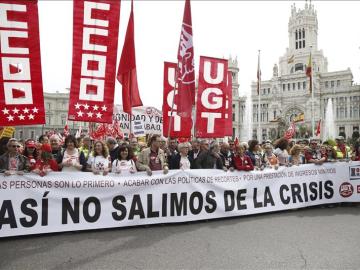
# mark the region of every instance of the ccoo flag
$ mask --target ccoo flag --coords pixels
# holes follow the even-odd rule
[[[123,111],[131,115],[131,108],[133,107],[142,106],[142,102],[140,97],[137,80],[136,65],[135,49],[134,38],[134,25],[133,4],[133,0],[131,3],[131,10],[127,29],[123,48],[120,60],[117,76],[118,80],[122,85]]]
[[[179,44],[178,53],[177,81],[178,85],[178,115],[185,117],[190,117],[192,110],[192,106],[195,100],[195,81],[194,62],[194,58],[193,37],[192,28],[191,9],[190,0],[186,0],[185,4],[183,20]]]

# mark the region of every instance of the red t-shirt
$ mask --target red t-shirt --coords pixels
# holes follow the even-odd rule
[[[254,170],[254,166],[253,165],[250,157],[246,155],[242,156],[243,157],[237,156],[235,155],[233,159],[234,167],[235,169],[240,170],[247,171]]]
[[[150,155],[150,157],[149,166],[152,171],[162,170],[162,167],[160,159],[158,157],[158,153],[151,150]]]
[[[53,171],[59,171],[59,168],[57,163],[54,159],[50,159],[46,164],[43,160],[38,159],[34,165],[32,166],[31,170],[37,169],[41,170],[50,169]]]

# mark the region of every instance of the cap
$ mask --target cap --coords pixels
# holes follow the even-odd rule
[[[27,142],[26,140],[25,146],[29,148],[35,148],[36,147],[35,142],[34,140],[28,140]]]
[[[51,153],[52,151],[51,146],[48,144],[43,144],[41,147],[41,151]]]

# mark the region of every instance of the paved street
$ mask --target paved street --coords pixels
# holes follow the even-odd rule
[[[55,235],[35,236],[0,240],[0,270],[17,269],[50,269],[54,270],[67,269],[211,269],[348,269],[360,269],[360,207],[350,207],[317,208],[204,222],[199,222],[188,224],[144,227],[87,232],[63,233]]]

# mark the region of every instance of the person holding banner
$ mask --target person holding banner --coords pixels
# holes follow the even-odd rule
[[[52,151],[52,155],[53,157],[56,161],[59,167],[59,170],[61,170],[61,165],[63,157],[63,154],[62,149],[60,143],[60,139],[59,135],[55,134],[54,134],[49,138]]]
[[[288,166],[289,164],[289,155],[287,151],[287,149],[289,145],[289,141],[285,138],[280,138],[274,143],[274,147],[275,149],[274,153],[277,157],[279,161],[279,165],[282,166]]]
[[[76,138],[72,135],[70,135],[66,137],[65,142],[65,149],[61,165],[62,165],[62,171],[69,172],[73,172],[82,170],[83,172],[86,168],[86,162],[84,154],[77,149],[77,142]]]
[[[232,168],[233,166],[233,155],[230,151],[230,149],[229,144],[224,142],[220,147],[220,156],[222,160],[224,166],[228,169]]]
[[[245,149],[243,145],[236,145],[235,148],[235,153],[233,159],[233,165],[236,170],[243,171],[249,171],[254,170],[254,166],[253,165],[250,157],[246,155],[245,154]]]
[[[33,166],[38,158],[38,151],[37,151],[35,142],[33,139],[29,139],[25,141],[25,148],[23,152],[23,155],[28,158],[28,160],[30,164],[30,166]]]
[[[202,151],[199,156],[196,162],[196,167],[199,169],[222,169],[227,172],[227,169],[223,164],[220,154],[220,150],[219,145],[215,140],[211,144],[210,149],[207,151]]]
[[[326,154],[320,152],[320,150],[318,146],[318,141],[316,138],[312,138],[310,141],[310,147],[305,149],[305,158],[307,163],[313,163],[316,165],[322,165],[327,159]]]
[[[189,155],[188,156],[190,146],[188,142],[186,142],[178,144],[178,147],[179,153],[176,154],[171,156],[169,164],[170,169],[172,170],[176,169],[187,170],[191,168],[191,161]]]
[[[166,161],[164,152],[161,148],[160,150],[160,145],[161,139],[159,135],[155,134],[149,139],[148,148],[145,148],[140,154],[136,163],[136,166],[139,171],[146,171],[149,176],[153,175],[152,174],[152,171],[156,171],[163,170],[164,174],[167,174],[169,169],[167,164]]]
[[[0,172],[5,174],[3,175],[7,176],[16,174],[21,175],[23,175],[25,171],[28,171],[30,167],[28,160],[24,155],[19,154],[17,150],[20,146],[18,142],[15,138],[12,138],[8,141],[7,146],[7,152],[4,154],[0,156]]]
[[[94,173],[95,174],[100,174],[107,175],[110,170],[110,158],[108,150],[105,144],[101,141],[96,141],[94,144],[94,149],[90,155],[87,161],[88,169]]]
[[[265,143],[264,147],[264,151],[263,160],[265,163],[267,167],[273,168],[277,170],[279,166],[279,161],[275,154],[273,152],[273,148],[271,144],[269,143]]]
[[[302,154],[302,148],[299,144],[295,144],[291,149],[290,152],[289,163],[290,161],[291,165],[294,165],[298,166],[305,163],[305,158]]]
[[[112,163],[112,169],[111,171],[117,174],[122,174],[135,173],[136,171],[136,167],[134,159],[134,155],[133,152],[132,147],[125,145],[121,145],[119,148],[119,156]]]
[[[189,158],[191,161],[191,169],[195,169],[196,166],[195,166],[198,155],[199,157],[200,149],[200,140],[196,139],[195,138],[192,142],[191,149],[189,152]]]
[[[57,162],[53,158],[51,153],[52,151],[51,146],[48,144],[42,144],[41,149],[41,153],[40,158],[36,160],[36,162],[32,167],[32,172],[33,172],[43,177],[44,176],[48,174],[48,172],[54,171],[58,171],[59,170]]]
[[[262,159],[261,155],[261,151],[259,143],[257,140],[250,140],[248,144],[248,150],[244,153],[248,156],[249,156],[251,160],[253,165],[254,165],[255,169],[258,169],[263,170],[265,167],[265,163],[264,165]]]

